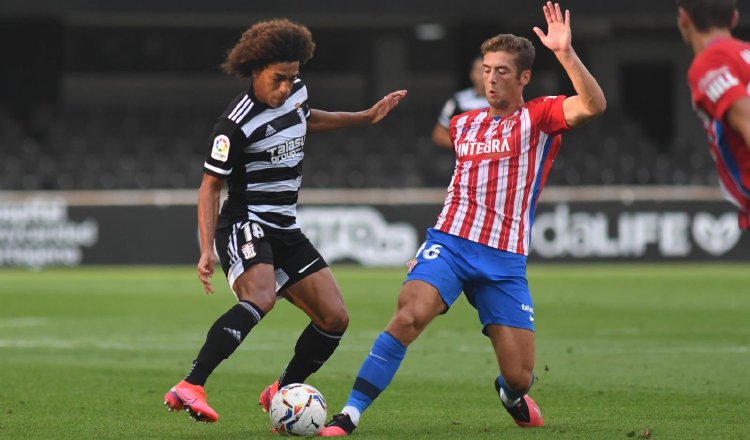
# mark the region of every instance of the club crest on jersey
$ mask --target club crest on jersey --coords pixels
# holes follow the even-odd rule
[[[407,273],[411,273],[411,272],[417,264],[419,262],[415,259],[417,258],[413,258],[406,264],[407,268]]]
[[[230,146],[230,141],[227,136],[222,134],[217,136],[214,140],[211,154],[211,158],[222,162],[226,162],[228,158],[228,154]]]
[[[244,244],[241,248],[241,250],[243,254],[244,259],[249,259],[253,258],[256,254],[253,243],[249,242]]]
[[[510,132],[516,124],[516,120],[514,119],[504,119],[501,124],[501,128],[503,133]],[[507,137],[505,134],[502,136]]]

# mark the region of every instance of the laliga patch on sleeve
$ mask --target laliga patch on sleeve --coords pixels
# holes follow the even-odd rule
[[[213,144],[211,155],[212,158],[222,162],[227,162],[230,145],[230,139],[225,135],[219,135],[214,139]]]

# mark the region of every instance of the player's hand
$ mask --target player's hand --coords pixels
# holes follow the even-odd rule
[[[202,253],[199,261],[197,267],[198,276],[200,280],[204,287],[205,293],[213,293],[212,285],[210,279],[213,275],[216,262],[216,258],[212,251],[208,253]]]
[[[571,42],[570,11],[565,9],[564,17],[558,2],[553,5],[552,1],[548,1],[543,10],[547,23],[547,35],[538,27],[534,27],[533,30],[537,35],[544,46],[554,52],[563,52],[571,50]]]
[[[407,94],[407,90],[399,90],[390,93],[380,100],[375,105],[365,112],[371,124],[377,123],[385,117]]]

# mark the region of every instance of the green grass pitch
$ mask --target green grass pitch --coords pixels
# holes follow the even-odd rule
[[[745,439],[750,438],[750,268],[746,265],[530,265],[529,278],[536,308],[538,381],[531,393],[544,413],[545,427],[533,430],[518,429],[500,406],[492,385],[497,369],[489,340],[482,335],[474,310],[463,299],[445,316],[439,317],[411,347],[393,383],[364,415],[356,439]],[[221,414],[218,424],[194,424],[185,413],[168,413],[162,403],[164,392],[185,374],[212,321],[234,302],[221,273],[215,277],[216,294],[204,295],[192,267],[164,268],[66,268],[38,271],[0,269],[0,439],[273,439],[267,416],[257,406],[257,394],[277,377],[290,357],[296,337],[307,322],[302,313],[284,301],[249,335],[235,355],[219,367],[207,384],[210,404]],[[361,362],[392,313],[404,271],[343,267],[333,267],[350,312],[351,325],[337,353],[309,382],[321,390],[329,403],[329,416],[341,409]]]

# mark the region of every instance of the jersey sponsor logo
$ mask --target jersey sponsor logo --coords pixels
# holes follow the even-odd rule
[[[218,135],[213,142],[213,146],[211,154],[211,158],[223,162],[227,162],[230,145],[230,139],[225,135]]]
[[[482,158],[505,158],[513,155],[507,138],[501,139],[493,139],[487,142],[458,142],[456,149],[456,153],[459,158],[478,156],[482,156]]]
[[[250,259],[256,256],[256,252],[254,248],[253,242],[249,242],[244,244],[241,248],[241,250],[243,254],[244,259]]]
[[[699,80],[698,85],[699,89],[706,94],[709,99],[713,102],[716,103],[727,90],[739,84],[739,80],[734,76],[727,66],[722,66],[721,68],[709,71]]]
[[[267,151],[270,155],[270,160],[271,164],[277,164],[286,161],[295,159],[300,152],[302,151],[305,140],[305,136],[287,140],[285,143],[271,147]]]

